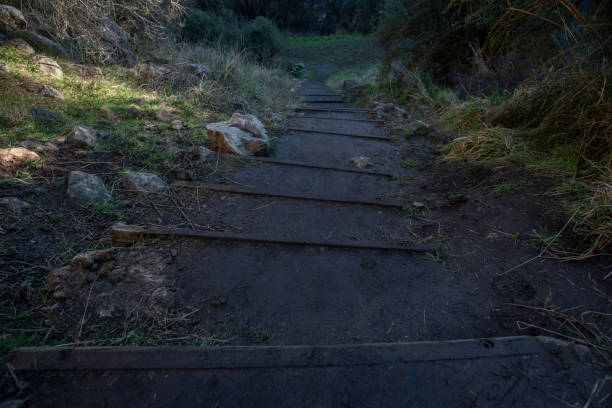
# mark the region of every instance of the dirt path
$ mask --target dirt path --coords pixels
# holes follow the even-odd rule
[[[191,335],[225,345],[306,346],[427,341],[511,336],[519,334],[564,334],[562,320],[546,311],[552,305],[570,316],[568,309],[610,311],[602,263],[563,264],[554,260],[538,259],[511,273],[504,272],[535,255],[532,247],[515,243],[519,236],[526,236],[552,205],[551,200],[535,195],[540,186],[532,184],[497,201],[490,194],[495,177],[513,170],[438,163],[435,142],[424,138],[382,140],[342,136],[337,133],[388,136],[385,128],[368,113],[335,101],[323,82],[333,69],[318,65],[318,76],[301,87],[305,98],[324,102],[307,104],[316,109],[338,109],[344,112],[307,112],[290,118],[286,127],[316,132],[291,131],[280,134],[272,155],[274,159],[298,161],[325,167],[349,168],[351,156],[369,157],[374,171],[394,174],[396,178],[336,170],[223,160],[206,182],[277,193],[275,197],[181,188],[174,193],[184,212],[147,213],[145,222],[185,228],[185,219],[200,229],[257,236],[277,240],[312,240],[322,245],[292,245],[182,240],[156,242],[158,249],[171,251],[173,260],[164,272],[173,283],[180,305],[193,307]],[[494,363],[460,359],[431,368],[418,363],[392,371],[393,361],[407,362],[400,356],[357,369],[343,365],[353,357],[338,357],[342,367],[320,362],[335,359],[335,352],[302,351],[320,365],[302,370],[292,357],[278,365],[283,371],[264,369],[241,348],[227,350],[243,366],[219,362],[211,373],[187,374],[165,364],[168,381],[140,373],[83,378],[46,376],[40,390],[52,402],[53,383],[63,390],[80,381],[92,390],[107,380],[121,389],[134,382],[140,384],[134,401],[147,401],[151,384],[186,391],[190,402],[221,400],[240,407],[274,394],[279,406],[295,404],[331,406],[376,406],[381,400],[396,405],[404,389],[410,389],[422,406],[490,406],[528,406],[537,399],[539,406],[556,406],[557,401],[548,397],[578,378],[586,381],[570,390],[569,401],[586,400],[593,385],[592,373],[575,367],[575,354],[558,359],[519,357],[533,352],[515,350],[493,358]],[[400,245],[433,245],[431,253],[326,247],[324,242],[334,240]],[[342,200],[407,203],[406,208],[278,197],[282,194]],[[437,379],[455,384],[449,394],[432,397]],[[360,394],[355,388],[377,373],[385,377]],[[595,314],[591,321],[603,332],[610,330],[606,315]],[[228,397],[249,384],[253,385],[245,399]],[[329,384],[339,381],[339,387],[323,387],[315,379],[322,375]],[[263,354],[284,356],[288,349],[270,348]],[[289,399],[282,386],[270,387],[270,382],[288,384]],[[311,395],[324,388],[326,393],[319,402]],[[199,384],[207,383],[207,395],[200,395]],[[564,374],[549,382],[549,374],[560,371]],[[109,395],[94,394],[101,400],[113,401]],[[585,321],[567,323],[581,329]],[[465,386],[474,388],[471,395],[464,395]],[[408,159],[417,166],[401,166]],[[171,401],[167,394],[158,401]],[[525,175],[510,174],[518,180]],[[486,380],[478,372],[487,372]]]

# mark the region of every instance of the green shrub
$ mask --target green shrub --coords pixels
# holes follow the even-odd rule
[[[257,17],[257,18],[249,22],[244,30],[244,36],[246,45],[248,48],[259,60],[266,61],[275,55],[282,48],[282,39],[278,29],[274,22],[264,17]]]
[[[208,43],[220,42],[224,44],[233,45],[238,44],[241,38],[240,25],[237,17],[230,11],[226,9],[220,9],[216,11],[202,11],[198,9],[190,9],[182,31],[184,38],[190,41],[195,42],[204,41]]]

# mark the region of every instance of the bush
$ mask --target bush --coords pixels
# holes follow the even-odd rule
[[[210,44],[217,42],[228,45],[237,45],[241,39],[241,33],[238,18],[229,10],[225,9],[221,9],[214,11],[204,11],[197,9],[190,9],[182,31],[184,38],[190,41],[195,42],[204,41]]]
[[[279,31],[274,22],[264,17],[257,17],[257,18],[249,22],[244,31],[244,36],[246,45],[253,54],[261,61],[267,61],[277,53],[282,48],[282,40]]]

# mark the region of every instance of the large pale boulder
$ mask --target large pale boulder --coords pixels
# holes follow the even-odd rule
[[[66,144],[71,147],[77,148],[88,149],[95,147],[98,141],[98,132],[94,129],[90,127],[82,125],[75,125],[67,135],[66,138]]]
[[[63,79],[63,73],[62,69],[57,62],[53,59],[43,55],[38,55],[34,58],[34,62],[38,65],[40,70],[44,73],[52,76],[59,79]]]
[[[131,172],[125,175],[125,185],[128,189],[137,191],[137,192],[146,194],[163,192],[168,190],[168,185],[160,178],[157,175],[149,173]]]
[[[15,165],[19,165],[27,161],[37,160],[41,159],[39,155],[23,147],[15,147],[11,148],[0,149],[0,166],[5,166],[7,167]]]
[[[110,199],[110,195],[101,179],[94,175],[79,171],[72,171],[68,176],[68,186],[66,192],[66,196],[71,199],[78,201],[92,203],[103,202]]]
[[[207,125],[207,131],[209,142],[211,148],[218,151],[246,156],[248,155],[265,156],[269,154],[270,146],[270,140],[262,123],[254,115],[244,115],[235,113],[229,121],[215,123]]]

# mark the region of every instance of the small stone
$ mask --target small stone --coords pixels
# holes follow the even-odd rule
[[[24,88],[28,91],[35,94],[60,100],[64,100],[63,94],[54,88],[46,84],[33,82],[23,84]]]
[[[178,251],[175,249],[171,249],[170,253],[172,257],[176,257],[178,255]]]
[[[61,68],[57,62],[53,59],[43,55],[38,55],[34,58],[34,62],[36,62],[42,72],[50,75],[56,78],[61,79],[63,78],[63,72]]]
[[[154,174],[148,173],[130,172],[125,177],[125,182],[126,188],[147,194],[150,193],[156,193],[163,192],[168,190],[168,185],[160,178]]]
[[[55,153],[59,152],[59,148],[55,145],[49,142],[41,143],[35,141],[27,140],[20,143],[20,146],[24,147],[32,151],[39,153]]]
[[[86,280],[87,282],[91,283],[97,280],[97,274],[93,273],[89,273],[88,275],[87,273]]]
[[[8,166],[21,164],[28,160],[40,160],[40,156],[34,152],[31,151],[23,147],[17,147],[13,148],[0,149],[0,166]]]
[[[12,46],[17,51],[23,55],[29,56],[34,54],[35,52],[34,48],[27,42],[24,40],[20,38],[15,38],[8,41],[8,44]]]
[[[424,208],[426,205],[424,203],[415,201],[412,203],[413,207],[420,208]]]
[[[10,69],[7,63],[3,61],[0,60],[0,73],[4,74],[8,74],[10,73]]]
[[[52,122],[59,123],[64,123],[64,118],[60,114],[52,110],[46,108],[38,107],[34,107],[29,110],[30,117],[34,120],[41,122],[54,123]]]
[[[16,212],[22,212],[22,210],[30,208],[30,204],[19,199],[15,197],[6,197],[4,198],[0,198],[0,207],[4,207],[11,211]]]
[[[367,167],[370,166],[370,159],[366,157],[360,156],[356,157],[354,157],[350,159],[351,165],[356,168],[362,169]]]
[[[192,159],[192,160],[205,161],[209,158],[216,154],[215,153],[215,152],[203,146],[195,146],[187,150],[188,157]]]
[[[110,199],[110,195],[107,190],[102,181],[99,177],[79,171],[72,171],[68,177],[68,187],[66,191],[67,197],[78,201],[93,203],[98,202],[102,202]]]
[[[92,128],[82,125],[75,125],[67,135],[66,138],[66,144],[70,146],[70,147],[88,149],[95,147],[97,143],[98,139],[98,132]]]
[[[172,121],[170,128],[177,131],[183,129],[184,125],[182,121],[180,120],[174,120],[176,121]]]

